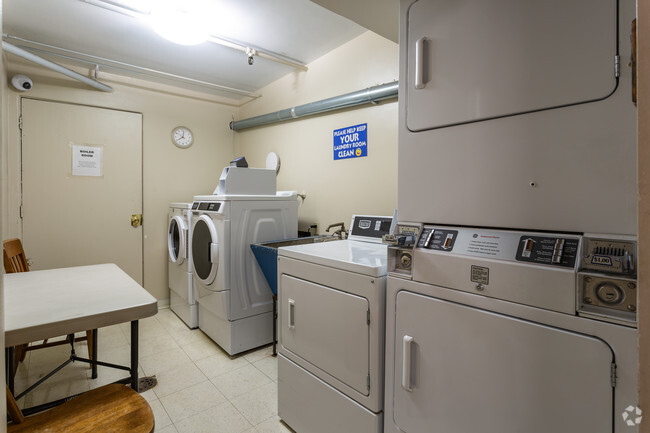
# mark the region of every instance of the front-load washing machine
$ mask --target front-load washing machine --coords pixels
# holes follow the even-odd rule
[[[273,342],[273,311],[272,294],[249,245],[256,243],[297,237],[297,196],[295,192],[278,192],[273,195],[233,195],[195,196],[192,208],[192,261],[199,308],[199,328],[231,355]]]
[[[170,291],[170,308],[190,328],[198,328],[198,307],[194,290],[190,243],[191,239],[190,233],[191,227],[191,203],[170,203],[169,208],[168,237],[168,283]]]
[[[284,247],[279,248],[279,283],[278,306],[279,312],[278,415],[293,429],[299,432],[321,433],[340,432],[381,432],[383,427],[383,400],[384,314],[387,260],[386,256],[387,246],[381,243],[382,235],[390,231],[392,217],[354,216],[349,239]]]

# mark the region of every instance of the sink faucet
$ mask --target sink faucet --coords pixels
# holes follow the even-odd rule
[[[330,225],[326,228],[326,232],[330,233],[329,232],[330,228],[336,227],[340,226],[340,229],[333,232],[333,235],[337,236],[342,240],[347,238],[348,233],[345,229],[344,223],[342,222],[338,222],[340,223],[335,223]]]

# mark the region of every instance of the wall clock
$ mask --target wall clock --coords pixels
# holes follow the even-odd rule
[[[177,147],[182,148],[186,148],[190,147],[193,143],[193,135],[190,129],[186,127],[182,126],[177,126],[179,127],[174,128],[171,135],[172,141]]]

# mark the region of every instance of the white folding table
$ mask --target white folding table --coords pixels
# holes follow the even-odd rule
[[[94,334],[92,353],[97,354],[97,328],[131,321],[131,365],[127,367],[98,361],[96,356],[91,360],[77,357],[73,352],[69,360],[43,379],[24,391],[20,396],[28,392],[68,363],[74,361],[89,362],[93,367],[93,379],[96,375],[98,365],[122,369],[130,372],[130,377],[119,382],[129,383],[133,389],[138,390],[138,320],[155,315],[157,311],[157,300],[115,264],[96,265],[25,272],[4,275],[5,341],[7,356],[7,383],[13,393],[13,350],[14,346],[92,329]]]

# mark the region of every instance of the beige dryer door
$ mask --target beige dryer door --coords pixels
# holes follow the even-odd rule
[[[31,259],[31,269],[35,270],[103,263],[115,263],[142,285],[142,226],[132,227],[131,216],[142,213],[142,115],[137,113],[62,103],[22,99],[22,188],[23,242],[27,257]]]

